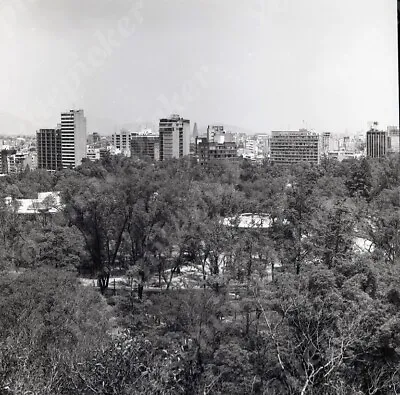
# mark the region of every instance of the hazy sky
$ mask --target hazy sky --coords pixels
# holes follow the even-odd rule
[[[366,128],[369,121],[379,121],[382,127],[398,123],[397,35],[396,0],[103,0],[0,0],[0,133],[14,130],[33,133],[37,127],[55,127],[63,109],[84,108],[88,121],[88,132],[112,130],[115,124],[155,121],[160,117],[176,112],[202,126],[217,121],[263,134],[275,129],[307,127],[320,131],[355,132]]]

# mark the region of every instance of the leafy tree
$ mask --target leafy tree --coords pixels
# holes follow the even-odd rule
[[[345,200],[326,200],[315,214],[310,223],[311,230],[310,235],[310,243],[312,244],[313,254],[316,260],[324,263],[329,269],[337,262],[349,259],[352,255],[355,232],[355,225],[356,221],[354,215],[355,209],[351,201]]]
[[[130,208],[126,200],[126,195],[120,184],[111,179],[107,184],[102,183],[95,179],[89,179],[80,189],[78,193],[69,200],[66,201],[66,213],[70,221],[80,232],[84,238],[87,251],[90,255],[92,264],[91,268],[93,272],[97,273],[101,291],[103,292],[107,289],[110,275],[111,268],[115,265],[123,237],[125,231],[131,214]]]
[[[304,169],[300,167],[295,169],[299,174],[291,180],[286,189],[286,206],[282,214],[281,225],[283,228],[283,235],[286,242],[284,245],[284,260],[292,265],[298,275],[303,263],[311,254],[312,250],[309,243],[310,228],[309,224],[320,201],[313,192],[318,176],[314,168]]]
[[[400,206],[400,188],[390,190],[386,189],[369,205],[370,210],[364,214],[364,220],[362,225],[366,238],[372,242],[372,247],[380,251],[382,251],[387,261],[394,263],[398,262],[400,250],[400,218],[398,213]]]
[[[100,296],[92,289],[81,286],[73,276],[47,268],[46,270],[31,270],[15,275],[5,275],[0,278],[0,311],[2,318],[0,325],[1,346],[0,351],[0,388],[8,388],[11,393],[24,393],[31,392],[43,394],[62,393],[62,371],[77,359],[86,358],[92,349],[101,348],[107,338],[106,332],[109,327],[106,305]]]
[[[350,166],[350,172],[346,181],[346,185],[349,191],[351,197],[359,196],[367,200],[370,196],[372,185],[372,180],[371,169],[370,164],[367,159],[363,158],[360,162],[355,160],[347,164]]]

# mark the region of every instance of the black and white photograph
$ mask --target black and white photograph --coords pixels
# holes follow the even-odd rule
[[[390,0],[0,0],[0,395],[400,395],[400,153],[398,65],[400,1]]]

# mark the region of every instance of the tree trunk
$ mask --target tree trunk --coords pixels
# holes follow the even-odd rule
[[[143,296],[143,291],[144,287],[143,284],[138,284],[138,296],[139,300],[142,300]]]
[[[138,296],[139,300],[142,300],[143,296],[144,284],[144,280],[145,274],[144,270],[140,270],[139,273],[139,277],[138,292]]]
[[[98,282],[100,289],[101,293],[104,295],[105,292],[108,287],[110,274],[109,272],[103,272],[99,274],[98,278]]]

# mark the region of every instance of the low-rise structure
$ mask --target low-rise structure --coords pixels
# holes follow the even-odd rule
[[[53,214],[58,212],[62,210],[63,206],[61,202],[60,192],[41,192],[36,199],[14,199],[14,200],[10,197],[6,197],[5,200],[6,204],[16,210],[17,214],[28,214],[49,213]]]
[[[100,159],[100,148],[95,148],[92,146],[88,146],[87,149],[87,159],[88,159],[93,162]]]

